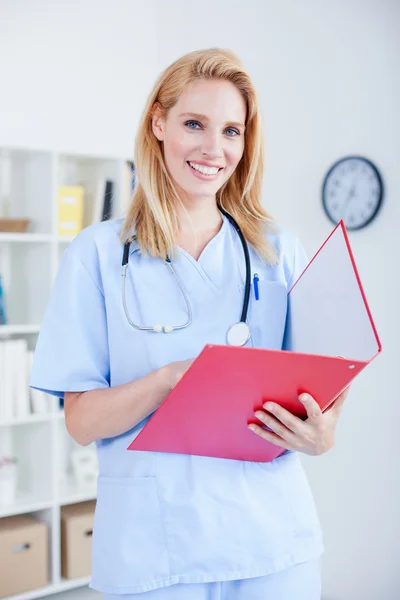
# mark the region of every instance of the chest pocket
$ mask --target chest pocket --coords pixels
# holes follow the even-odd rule
[[[287,289],[285,284],[281,282],[260,279],[259,284],[259,300],[255,300],[254,294],[254,290],[251,291],[251,300],[249,308],[249,321],[251,328],[251,342],[254,347],[281,350],[285,328],[287,308]]]

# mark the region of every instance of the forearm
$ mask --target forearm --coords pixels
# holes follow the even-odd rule
[[[109,388],[81,392],[66,392],[64,402],[67,428],[71,436],[81,445],[87,445],[96,440],[114,437],[124,433],[132,428],[160,406],[171,389],[169,382],[167,368],[165,367],[129,383]]]

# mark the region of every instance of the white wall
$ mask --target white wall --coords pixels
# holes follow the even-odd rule
[[[376,162],[383,175],[386,188],[385,204],[376,222],[363,231],[351,234],[351,242],[369,301],[384,347],[383,354],[361,375],[353,387],[339,425],[336,447],[324,457],[305,459],[325,532],[324,587],[326,600],[392,600],[400,598],[400,570],[398,565],[400,492],[397,444],[399,411],[396,346],[400,331],[398,312],[398,224],[400,220],[400,116],[399,36],[400,4],[394,0],[301,0],[205,0],[191,4],[186,0],[109,1],[77,0],[53,3],[42,0],[3,0],[0,5],[0,145],[8,144],[115,155],[131,155],[134,134],[144,99],[160,70],[184,52],[208,46],[226,46],[236,51],[243,58],[259,89],[267,134],[268,160],[265,185],[265,204],[273,214],[297,230],[311,255],[333,227],[322,213],[320,198],[321,181],[328,167],[340,156],[360,152]]]
[[[10,144],[114,156],[131,156],[133,149],[133,138],[140,112],[157,70],[157,46],[150,43],[149,31],[156,18],[153,0],[141,2],[125,0],[108,1],[74,0],[52,2],[44,0],[0,0],[0,144]]]

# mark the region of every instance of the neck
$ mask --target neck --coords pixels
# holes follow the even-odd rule
[[[179,231],[178,235],[197,234],[202,234],[203,232],[218,231],[222,223],[222,215],[218,209],[215,197],[207,197],[181,198],[181,203],[176,203],[176,212],[178,217],[179,227]]]
[[[176,207],[176,211],[179,221],[179,229],[176,236],[176,244],[190,253],[197,260],[205,247],[208,243],[218,232],[222,226],[223,220],[221,213],[218,209],[215,197],[207,197],[181,198],[182,203],[177,203]]]

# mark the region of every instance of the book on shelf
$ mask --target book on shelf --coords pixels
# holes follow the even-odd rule
[[[134,163],[131,161],[125,161],[124,172],[123,189],[122,200],[122,214],[121,216],[126,217],[130,207],[132,200],[133,193],[135,188],[136,180],[136,173]]]
[[[0,424],[3,424],[25,419],[34,414],[41,414],[50,412],[52,405],[52,398],[47,394],[39,390],[32,390],[28,385],[33,356],[33,351],[29,350],[26,338],[0,340]]]
[[[5,301],[5,296],[4,281],[2,275],[0,275],[0,325],[6,325],[7,323],[7,319]]]
[[[51,411],[52,397],[44,392],[40,390],[29,388],[29,405],[31,414],[43,414]],[[34,353],[34,351],[29,350],[27,353],[27,364],[28,368],[27,373],[27,379],[29,382],[30,373],[32,368]]]
[[[114,203],[114,191],[115,185],[112,180],[104,179],[97,179],[96,189],[93,206],[93,210],[91,222],[96,223],[110,219],[113,217]]]
[[[84,190],[84,186],[77,185],[75,186],[61,186],[58,190],[58,234],[61,236],[73,236],[81,231],[83,224]]]

